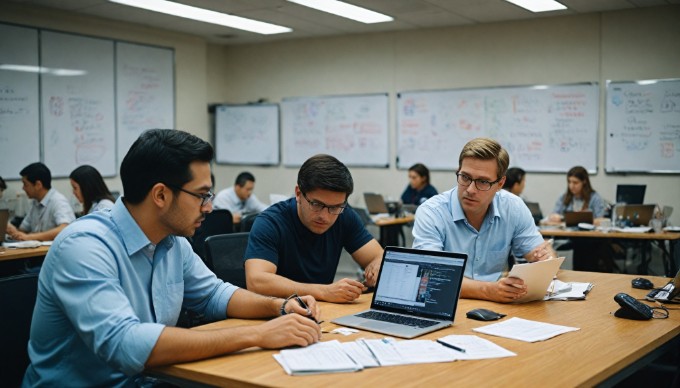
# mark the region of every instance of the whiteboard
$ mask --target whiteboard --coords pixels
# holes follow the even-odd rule
[[[43,31],[41,38],[41,59],[43,68],[50,70],[41,74],[42,97],[41,108],[43,123],[42,139],[44,150],[44,162],[50,169],[54,177],[67,177],[75,167],[84,164],[93,165],[103,176],[114,176],[116,171],[115,159],[114,62],[114,54],[113,41],[47,31]]]
[[[389,167],[389,142],[388,94],[368,95],[286,98],[281,103],[283,142],[283,163],[287,166],[299,166],[311,156],[321,153],[332,155],[348,166]]]
[[[39,117],[38,34],[37,30],[26,28],[0,24],[0,152],[2,163],[0,163],[0,175],[5,179],[19,179],[21,170],[28,165],[40,160],[40,153],[39,134],[40,128]]]
[[[406,92],[398,94],[397,109],[397,168],[406,169],[416,163],[422,163],[432,169],[453,170],[458,169],[458,157],[464,145],[470,140],[477,137],[489,137],[498,141],[510,154],[510,164],[532,172],[564,172],[576,165],[583,166],[592,173],[597,172],[597,140],[599,113],[599,91],[596,83],[565,85],[491,88]]]
[[[234,164],[279,165],[279,105],[266,104],[264,105],[221,105],[216,107],[215,114],[215,146],[217,163]]]
[[[605,171],[610,172],[657,172],[680,173],[680,79],[663,80],[628,82],[607,82]]]
[[[170,49],[116,42],[116,98],[117,120],[117,166],[119,166],[130,147],[144,130],[156,128],[171,129],[175,127],[174,108],[174,51]]]

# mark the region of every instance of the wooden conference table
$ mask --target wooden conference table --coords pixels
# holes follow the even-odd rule
[[[460,299],[453,326],[423,336],[418,339],[434,339],[453,334],[478,335],[516,353],[515,357],[468,361],[371,368],[355,373],[324,374],[309,376],[288,376],[272,356],[279,350],[249,349],[233,354],[196,362],[181,364],[148,370],[148,374],[182,386],[200,386],[204,385],[250,387],[297,387],[302,386],[327,387],[452,386],[593,386],[599,384],[610,386],[618,382],[680,342],[680,310],[671,310],[669,318],[646,321],[634,321],[617,318],[612,314],[619,307],[612,297],[619,292],[625,292],[637,298],[643,297],[647,291],[630,288],[632,275],[561,271],[557,277],[564,281],[594,282],[594,287],[585,301],[565,301],[533,302],[519,305],[501,304],[485,301]],[[529,343],[476,333],[471,330],[490,323],[467,319],[464,312],[480,306],[515,317],[580,328],[579,331],[564,334],[542,342]],[[322,330],[332,330],[337,326],[329,323],[332,318],[369,308],[371,295],[366,294],[355,303],[345,305],[322,303],[323,319]],[[354,341],[359,338],[383,338],[381,334],[362,331],[354,335],[323,334],[322,340]],[[235,319],[213,323],[195,329],[203,330],[241,325],[253,325],[261,322]],[[648,277],[658,286],[665,284],[668,279],[657,277]]]
[[[612,239],[631,240],[641,242],[656,242],[662,252],[662,256],[664,261],[664,268],[666,276],[673,277],[678,270],[674,258],[674,252],[676,241],[680,240],[680,233],[675,232],[649,233],[616,232],[614,231],[605,232],[596,230],[591,231],[581,230],[551,229],[540,229],[540,233],[545,237],[581,238],[592,239]],[[644,272],[647,267],[646,249],[641,249],[642,255],[642,266]],[[668,242],[668,248],[666,248],[666,242]]]
[[[373,222],[374,224],[380,227],[380,243],[383,247],[388,246],[399,246],[399,236],[403,235],[402,226],[414,222],[415,216],[411,214],[400,217],[392,217],[394,216],[379,218]]]
[[[49,249],[49,246],[40,246],[36,248],[6,248],[4,251],[0,251],[0,261],[9,261],[14,260],[31,258],[47,256],[46,255]]]

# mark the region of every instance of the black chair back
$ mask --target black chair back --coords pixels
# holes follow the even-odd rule
[[[222,280],[246,289],[245,271],[244,266],[244,257],[248,241],[249,232],[236,233],[210,236],[205,240],[205,248],[208,267]]]
[[[26,369],[30,362],[27,349],[33,312],[37,296],[38,274],[26,274],[11,277],[0,278],[0,328],[0,332],[2,347],[0,351],[0,385],[8,387],[20,387]]]
[[[234,232],[233,219],[231,212],[225,209],[217,209],[206,215],[205,219],[202,223],[200,228],[197,229],[191,241],[194,252],[201,257],[202,260],[206,261],[205,252],[205,242],[208,237],[220,234],[228,234]]]
[[[251,229],[259,213],[248,213],[242,215],[240,223],[240,232],[250,232]]]

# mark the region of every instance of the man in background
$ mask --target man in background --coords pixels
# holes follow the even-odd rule
[[[508,303],[520,298],[527,294],[527,286],[521,279],[502,276],[508,269],[508,257],[511,252],[516,257],[523,257],[530,262],[547,259],[556,255],[549,243],[545,242],[535,226],[530,211],[520,198],[502,189],[510,159],[506,150],[495,140],[487,138],[477,138],[468,142],[460,153],[456,187],[431,198],[419,207],[413,230],[413,248],[467,253],[469,259],[465,268],[465,276],[461,290],[461,298],[481,299]]]
[[[255,183],[255,178],[250,172],[242,172],[236,178],[234,186],[220,191],[216,196],[213,205],[215,209],[226,209],[230,211],[232,215],[234,223],[239,223],[241,219],[242,214],[247,213],[259,213],[266,209],[267,205],[259,201],[253,192]]]
[[[47,166],[40,162],[36,162],[29,165],[20,171],[24,190],[28,198],[32,199],[30,207],[18,229],[10,223],[7,228],[7,232],[14,240],[30,240],[49,241],[54,240],[58,233],[76,219],[74,211],[66,197],[51,186],[51,173]]]
[[[339,303],[351,302],[360,296],[365,289],[375,285],[383,253],[382,247],[366,230],[360,218],[347,204],[348,197],[353,191],[353,179],[347,167],[331,155],[317,155],[308,159],[300,168],[293,198],[274,204],[258,216],[251,230],[245,257],[247,288],[260,293],[275,296],[289,295],[294,292],[312,295],[315,299]],[[347,278],[333,282],[343,247],[364,270],[365,283]]]

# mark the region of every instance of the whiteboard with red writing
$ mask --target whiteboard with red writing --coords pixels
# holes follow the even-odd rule
[[[532,172],[565,172],[575,165],[581,165],[594,174],[597,170],[597,140],[599,117],[599,89],[597,83],[552,85],[404,92],[397,95],[397,168],[406,169],[416,163],[422,163],[434,170],[454,170],[458,168],[458,157],[463,147],[469,140],[479,137],[489,137],[498,141],[510,154],[510,164]]]

